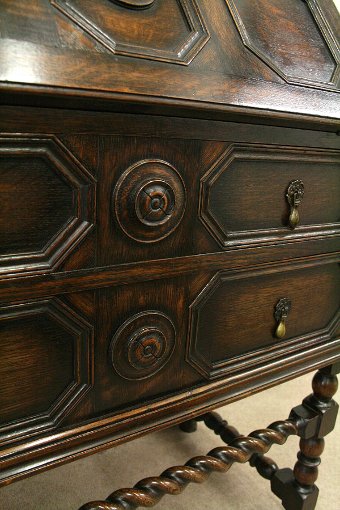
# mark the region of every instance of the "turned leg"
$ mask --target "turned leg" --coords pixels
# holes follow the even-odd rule
[[[319,490],[315,484],[318,476],[318,467],[321,461],[320,457],[324,448],[324,436],[334,429],[338,410],[338,405],[332,398],[337,391],[338,383],[336,375],[340,370],[340,363],[320,370],[314,376],[312,385],[313,393],[303,400],[302,405],[293,409],[289,418],[307,420],[308,425],[299,429],[300,441],[300,450],[297,455],[298,459],[293,470],[289,469],[279,469],[271,479],[272,490],[282,501],[285,510],[315,510]]]
[[[337,379],[335,374],[340,371],[340,362],[338,364],[319,370],[313,380],[313,393],[305,399],[301,405],[294,408],[287,420],[275,422],[265,429],[256,430],[248,436],[243,436],[216,413],[208,413],[195,420],[190,420],[179,426],[188,433],[196,430],[196,421],[202,421],[226,442],[227,446],[214,448],[207,455],[194,457],[182,466],[175,466],[167,469],[159,476],[142,479],[133,488],[116,490],[106,500],[87,503],[79,510],[131,510],[140,507],[148,507],[156,505],[165,494],[174,495],[180,494],[189,483],[203,483],[212,472],[227,472],[234,462],[244,463],[248,462],[255,467],[261,476],[271,480],[272,491],[281,499],[285,510],[314,510],[319,490],[315,485],[320,457],[324,447],[324,436],[334,429],[338,406],[332,398],[337,389]],[[284,444],[289,435],[300,435],[300,449],[294,471],[290,469],[279,469],[273,460],[264,456],[273,444]]]

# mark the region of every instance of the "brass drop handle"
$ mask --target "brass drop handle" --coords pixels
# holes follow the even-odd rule
[[[294,180],[289,184],[286,195],[287,200],[290,206],[289,224],[292,229],[296,228],[300,221],[300,215],[299,217],[298,207],[303,199],[304,193],[304,183],[300,180]]]
[[[291,308],[291,303],[290,299],[286,298],[280,298],[275,307],[274,317],[278,324],[276,328],[275,335],[279,339],[283,338],[286,334],[286,328],[285,321],[287,318]]]

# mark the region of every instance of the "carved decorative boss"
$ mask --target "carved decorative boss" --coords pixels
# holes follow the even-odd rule
[[[128,236],[139,242],[150,243],[158,241],[169,235],[178,225],[183,215],[185,207],[185,190],[183,182],[180,176],[173,166],[163,160],[143,160],[134,164],[123,173],[116,186],[113,194],[113,198],[116,217],[121,227]]]
[[[111,348],[111,357],[113,366],[119,375],[126,379],[134,380],[147,378],[158,372],[168,361],[174,349],[176,336],[174,326],[171,320],[164,314],[157,311],[149,310],[135,315],[126,321],[117,331],[112,339]]]
[[[61,11],[65,16],[95,39],[101,45],[114,54],[175,63],[185,65],[189,64],[210,38],[195,0],[118,0],[85,2],[81,0],[50,0],[52,5]]]

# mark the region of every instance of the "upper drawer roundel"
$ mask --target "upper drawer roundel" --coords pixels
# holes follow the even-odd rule
[[[94,179],[87,171],[55,137],[20,137],[12,138],[2,137],[0,141],[0,200],[1,204],[0,227],[0,274],[47,271],[53,269],[75,246],[88,232],[92,228],[94,220]]]

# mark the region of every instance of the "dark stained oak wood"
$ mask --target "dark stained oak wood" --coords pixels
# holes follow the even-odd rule
[[[191,0],[184,0],[182,10],[177,2],[160,0],[148,9],[136,12],[110,2],[96,2],[96,19],[88,15],[92,2],[74,2],[39,0],[31,10],[23,0],[14,2],[2,0],[3,14],[0,28],[2,34],[0,60],[2,72],[0,78],[4,83],[3,90],[5,101],[34,101],[37,106],[46,94],[49,101],[63,102],[68,95],[71,99],[71,103],[91,108],[91,97],[109,99],[114,107],[121,101],[134,103],[134,111],[142,111],[149,107],[161,114],[167,106],[177,113],[189,108],[195,115],[200,109],[208,117],[220,110],[225,121],[233,110],[252,116],[258,114],[279,119],[283,111],[293,120],[295,116],[306,115],[316,124],[339,123],[339,108],[336,94],[318,88],[327,89],[330,84],[324,70],[328,54],[327,66],[331,69],[332,63],[329,47],[338,36],[338,24],[332,21],[322,28],[322,37],[319,32],[320,15],[312,15],[306,6],[299,6],[300,14],[291,19],[290,30],[297,45],[301,39],[301,16],[309,28],[307,50],[297,58],[293,46],[287,58],[293,59],[296,74],[301,74],[306,67],[306,55],[313,61],[313,76],[320,74],[318,87],[294,85],[285,82],[276,69],[272,69],[256,55],[246,50],[226,1],[215,1],[212,9],[210,0],[200,0],[199,4]],[[199,20],[198,25],[206,24],[206,33],[211,36],[188,66],[156,61],[148,53],[150,49],[139,46],[140,56],[111,54],[118,34],[127,36],[127,46],[134,43],[133,38],[140,34],[138,45],[142,44],[144,35],[139,29],[141,19],[158,21],[150,33],[154,39],[148,42],[154,52],[166,44],[168,18],[164,6],[174,11],[172,34],[178,35],[178,40],[169,47],[180,56],[182,43],[180,35],[189,28],[184,25],[194,25],[193,16],[185,12],[185,6],[191,4]],[[267,15],[263,21],[268,30],[281,19],[273,1],[267,8]],[[318,0],[323,18],[336,19],[336,10],[330,1]],[[117,31],[105,34],[105,25],[113,16],[116,21]],[[36,19],[40,19],[44,26],[42,38],[37,40]],[[69,6],[73,14],[66,16],[54,4]],[[276,43],[277,34],[267,45],[280,52],[282,46]],[[123,24],[130,20],[131,29],[127,32]],[[104,34],[104,44],[98,41],[98,34]],[[315,46],[320,54],[320,58],[310,49]],[[252,1],[242,3],[250,8]],[[190,36],[186,48],[195,37]],[[77,4],[75,11],[71,9],[72,4]],[[279,22],[278,31],[283,29]]]
[[[340,119],[338,79],[338,22],[329,0],[250,1],[216,0],[110,0],[86,1],[68,0],[0,1],[0,486],[159,429],[190,421],[215,408],[319,368],[335,365],[340,359],[339,293],[340,229]],[[316,455],[323,443],[306,436],[301,444],[302,455]],[[310,461],[302,458],[295,474],[302,484]],[[257,463],[269,479],[273,472],[261,456]],[[305,190],[294,197],[293,189]]]
[[[36,273],[50,271],[67,256],[94,227],[95,219],[94,205],[95,201],[95,179],[56,137],[0,137],[0,181],[2,213],[0,223],[0,272],[5,275],[32,272]],[[91,265],[91,258],[86,254],[84,258],[90,259],[83,262],[85,266]]]
[[[201,180],[200,207],[200,216],[206,225],[223,247],[271,242],[283,239],[296,238],[313,229],[311,225],[320,224],[315,229],[323,230],[328,227],[334,233],[340,214],[339,198],[340,194],[340,153],[309,151],[305,148],[297,151],[277,146],[273,147],[233,144],[227,148],[217,161],[206,173]],[[297,181],[301,182],[304,190],[299,209],[300,220],[296,228],[292,229],[289,220],[291,205],[287,196],[290,185]]]
[[[263,354],[262,360],[283,348],[292,349],[295,342],[300,350],[305,342],[311,345],[314,338],[324,335],[331,337],[339,328],[340,276],[339,263],[325,267],[304,269],[302,264],[300,271],[295,265],[295,271],[291,272],[289,266],[281,265],[275,269],[246,272],[219,272],[205,287],[190,307],[190,337],[187,358],[205,377],[210,378],[239,369],[239,364],[256,363],[256,351]],[[289,299],[291,307],[286,320],[286,332],[283,338],[278,339],[275,334],[278,323],[275,317],[275,306],[282,297]],[[306,287],[312,291],[306,303]],[[209,337],[213,339],[213,344],[206,341]]]
[[[39,133],[46,132],[65,137],[65,142],[75,150],[82,151],[80,159],[89,158],[90,152],[89,141],[96,135],[106,134],[150,137],[159,137],[181,139],[209,140],[251,143],[268,143],[295,146],[338,149],[340,145],[339,138],[336,133],[327,131],[327,126],[313,126],[313,129],[295,129],[286,126],[295,124],[291,121],[286,122],[283,116],[279,124],[287,127],[265,126],[259,111],[255,120],[246,118],[247,122],[209,121],[201,119],[183,118],[172,116],[167,117],[163,115],[156,116],[143,114],[135,115],[128,113],[113,113],[106,111],[95,112],[71,109],[60,109],[7,106],[0,104],[0,128],[2,132],[9,133],[25,132],[28,128],[31,133]],[[251,120],[258,125],[246,123]],[[99,148],[94,144],[94,150]]]
[[[243,41],[249,49],[287,81],[293,83],[325,87],[326,83],[330,87],[337,87],[339,79],[339,43],[334,35],[331,31],[327,46],[321,32],[327,22],[323,15],[322,6],[325,2],[297,2],[293,0],[288,0],[283,4],[278,0],[272,0],[271,9],[267,9],[265,0],[250,2],[246,0],[226,0],[232,13]],[[286,26],[290,28],[290,36],[287,42]],[[313,16],[318,7],[318,15]],[[315,10],[310,8],[316,3]]]
[[[155,2],[146,0],[137,2],[120,1],[116,2],[98,2],[70,0],[51,0],[52,5],[58,9],[74,24],[105,48],[115,54],[186,65],[192,61],[210,38],[197,6],[194,0],[169,0],[165,2],[159,1]],[[172,21],[172,30],[166,30],[169,17]],[[131,8],[144,8],[142,12],[131,12]]]

